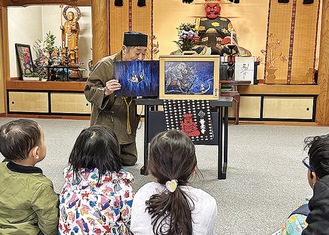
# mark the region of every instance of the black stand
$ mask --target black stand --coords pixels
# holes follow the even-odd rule
[[[47,66],[48,72],[48,81],[69,81],[69,68],[71,67],[65,66]]]
[[[236,45],[228,45],[229,51],[230,53],[228,57],[228,63],[227,70],[228,80],[234,80],[235,61],[233,54],[233,50],[235,46]]]
[[[63,65],[68,66],[68,48],[66,45],[65,50],[65,64]]]
[[[219,100],[211,100],[209,105],[215,109],[212,113],[213,125],[215,137],[212,141],[200,141],[194,143],[197,145],[218,145],[218,179],[226,179],[227,166],[228,154],[228,107],[232,107],[233,97],[220,97]],[[136,99],[136,105],[145,105],[144,126],[144,166],[140,170],[141,175],[147,175],[148,151],[148,147],[149,143],[154,136],[158,133],[162,131],[166,130],[165,117],[163,111],[158,111],[157,107],[160,105],[163,105],[163,101],[159,99]]]
[[[69,75],[68,56],[68,48],[66,45],[65,49],[64,60],[62,60],[62,64],[64,65],[51,66],[47,66],[48,71],[48,81],[59,81],[57,80],[64,81],[69,81]],[[60,70],[60,74],[59,72]]]

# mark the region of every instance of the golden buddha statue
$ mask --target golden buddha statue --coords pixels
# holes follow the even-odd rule
[[[79,39],[80,27],[78,21],[81,17],[81,13],[78,7],[74,6],[66,6],[62,14],[66,21],[63,26],[62,21],[61,24],[60,28],[62,31],[62,58],[66,59],[68,61],[64,61],[63,65],[66,62],[70,65],[76,65],[79,63],[78,56],[78,43]],[[73,8],[77,11],[77,15],[76,17],[73,11],[71,11],[67,12],[68,8]]]

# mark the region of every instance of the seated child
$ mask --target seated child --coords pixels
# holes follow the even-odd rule
[[[96,125],[83,130],[78,137],[75,143],[69,158],[69,166],[64,169],[64,175],[65,181],[60,194],[60,205],[59,234],[129,234],[131,209],[134,193],[131,184],[133,180],[133,175],[122,169],[120,154],[120,146],[114,132],[108,127]]]
[[[313,234],[320,235],[325,235],[329,234],[329,180],[329,134],[320,136],[306,137],[304,141],[305,145],[304,150],[308,150],[308,157],[304,158],[302,161],[307,170],[307,177],[308,183],[313,190],[313,194],[311,198],[307,198],[308,201],[291,214],[281,231],[278,232],[274,235],[309,235]]]
[[[303,160],[304,165],[308,167],[308,181],[310,185],[313,189],[313,195],[308,204],[310,212],[307,216],[306,221],[307,225],[305,229],[303,230],[302,235],[329,235],[329,134],[319,136],[309,137],[305,139],[306,149],[308,149],[308,154],[309,158]]]
[[[309,213],[308,203],[311,197],[312,196],[308,196],[300,207],[299,207],[291,213],[285,222],[282,228],[276,232],[271,235],[300,235],[307,225],[306,220],[307,216]]]
[[[188,186],[188,181],[195,173],[197,169],[197,161],[195,153],[195,146],[189,137],[181,131],[175,130],[170,130],[159,133],[152,139],[149,150],[148,169],[151,175],[155,177],[156,182],[150,182],[140,188],[135,196],[132,209],[131,226],[131,230],[135,235],[146,234],[199,234],[210,235],[214,234],[215,223],[217,214],[217,205],[215,199],[203,190]]]
[[[57,235],[58,217],[58,197],[54,191],[52,182],[43,174],[41,169],[34,165],[43,160],[46,155],[46,149],[43,130],[37,122],[27,119],[19,119],[8,122],[0,127],[0,151],[7,161],[0,163],[0,234],[4,235],[9,234],[15,234],[20,235],[24,234],[35,235],[40,234],[53,235]]]

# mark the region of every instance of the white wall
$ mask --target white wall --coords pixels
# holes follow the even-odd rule
[[[31,46],[34,44],[35,40],[42,37],[41,24],[42,26],[41,13],[41,8],[33,6],[24,8],[22,7],[8,7],[8,30],[9,44],[10,66],[10,77],[19,77],[19,67],[17,63],[15,47],[15,43],[27,44]],[[35,59],[35,55],[31,57]]]
[[[59,47],[61,46],[61,41],[60,18],[61,14],[59,5],[53,5],[49,6],[39,6],[17,7],[8,7],[8,28],[10,63],[10,77],[19,77],[19,70],[16,57],[15,47],[15,43],[28,44],[31,48],[33,61],[36,57],[33,48],[34,43],[39,39],[43,40],[49,31],[56,36],[55,45]],[[79,61],[83,63],[80,67],[87,68],[88,61],[92,59],[92,53],[91,49],[92,45],[92,40],[91,7],[79,7],[81,13],[81,17],[79,23],[81,29],[79,37]],[[63,17],[63,23],[66,21]]]

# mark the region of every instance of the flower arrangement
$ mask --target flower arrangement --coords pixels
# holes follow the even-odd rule
[[[55,38],[56,38],[51,32],[47,32],[45,40],[42,40],[38,39],[33,46],[33,50],[34,50],[36,54],[36,58],[34,62],[36,68],[36,72],[40,75],[41,78],[47,78],[47,66],[54,65],[60,65],[61,60],[60,53],[60,48],[54,45],[55,43]]]
[[[267,61],[266,63],[269,69],[270,68],[275,68],[276,62],[278,60],[285,62],[287,61],[287,56],[285,56],[282,52],[278,52],[280,45],[281,47],[281,42],[277,39],[276,39],[274,34],[272,33],[270,33],[269,37],[268,50],[261,49],[261,53],[266,56],[267,52],[268,53],[267,57]]]
[[[179,47],[181,51],[189,51],[196,45],[197,45],[200,39],[197,32],[196,25],[192,23],[181,23],[176,29],[178,30],[178,34],[179,38],[178,41],[174,41]]]

